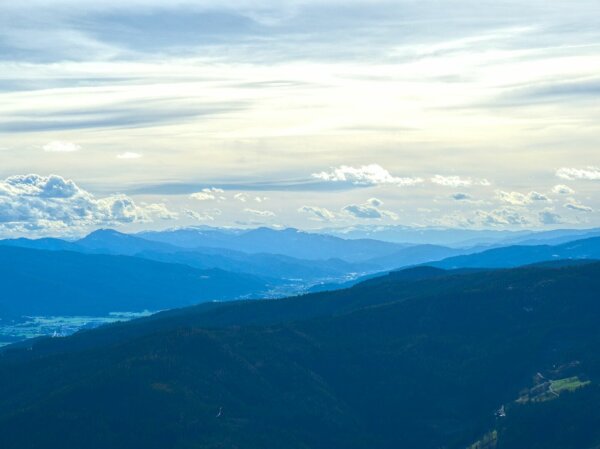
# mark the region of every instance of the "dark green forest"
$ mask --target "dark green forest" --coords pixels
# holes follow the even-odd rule
[[[0,443],[3,448],[131,448],[412,448],[591,449],[600,443],[600,350],[600,263],[547,265],[504,270],[454,272],[431,268],[417,268],[370,280],[346,290],[286,299],[206,304],[78,333],[68,338],[31,340],[5,349],[0,357]]]

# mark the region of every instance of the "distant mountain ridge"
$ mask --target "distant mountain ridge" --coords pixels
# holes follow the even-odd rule
[[[600,236],[585,239],[572,241],[558,245],[539,245],[535,246],[517,245],[491,249],[478,253],[453,257],[436,262],[426,263],[435,267],[450,269],[461,268],[508,268],[548,261],[567,259],[587,259],[600,260]]]
[[[286,255],[292,257],[309,260],[338,258],[350,262],[360,262],[373,258],[391,254],[406,246],[392,243],[369,239],[355,240],[346,240],[332,236],[305,232],[292,228],[279,230],[264,227],[242,231],[190,229],[181,229],[153,232],[144,232],[136,234],[148,240],[166,243],[191,249],[202,247],[216,247],[235,250],[250,253],[265,253]]]
[[[109,255],[85,254],[69,251],[50,251],[0,245],[0,317],[47,315],[103,315],[112,312],[123,312],[148,310],[153,311],[195,304],[206,301],[265,296],[270,287],[268,280],[245,274],[232,273],[217,269],[199,270],[186,265],[162,263],[135,257]]]
[[[362,275],[445,258],[453,255],[474,252],[476,248],[458,249],[429,245],[408,246],[369,240],[346,240],[334,237],[301,232],[294,229],[278,230],[260,228],[246,232],[187,229],[155,233],[125,234],[109,229],[98,230],[75,242],[68,242],[57,239],[43,239],[35,240],[21,239],[0,241],[0,245],[4,245],[53,250],[66,250],[94,254],[129,255],[169,263],[179,263],[202,269],[216,268],[239,273],[245,273],[263,277],[278,278],[284,283],[298,283],[298,287],[288,286],[288,290],[317,283],[332,282],[355,278]],[[294,256],[311,256],[305,259]]]

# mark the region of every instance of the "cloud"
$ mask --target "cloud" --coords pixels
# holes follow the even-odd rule
[[[125,195],[115,195],[99,198],[78,186],[75,182],[56,175],[43,176],[36,174],[12,176],[0,181],[0,229],[6,231],[34,231],[42,234],[57,231],[74,234],[93,226],[115,226],[127,223],[152,221],[152,217],[167,218],[174,218],[175,214],[171,212],[162,204],[136,204],[133,200]]]
[[[550,199],[545,195],[535,191],[533,191],[528,194],[528,199],[531,201],[550,201]]]
[[[117,157],[119,159],[138,159],[142,157],[142,154],[137,153],[133,152],[123,152],[125,153],[118,154]]]
[[[525,225],[530,223],[529,219],[518,211],[510,208],[501,208],[491,211],[476,211],[477,222],[485,226],[495,226],[518,225]]]
[[[213,194],[205,192],[198,192],[190,195],[190,198],[195,199],[201,201],[213,200],[216,198]]]
[[[464,193],[458,193],[451,195],[451,198],[457,201],[464,201],[471,200],[472,198],[472,196],[468,194]]]
[[[255,210],[257,209],[246,208],[244,211],[251,214],[262,217],[273,217],[277,215],[273,212],[268,210]]]
[[[507,204],[515,206],[524,206],[532,203],[538,201],[549,202],[550,200],[547,196],[538,192],[534,191],[530,192],[527,194],[523,194],[519,192],[514,192],[496,191],[496,195],[499,200]]]
[[[561,216],[557,214],[550,210],[544,210],[546,211],[541,211],[538,215],[540,223],[544,224],[545,225],[550,225],[559,224],[563,223]]]
[[[335,219],[336,217],[335,213],[327,209],[322,207],[312,206],[303,206],[297,210],[298,212],[310,214],[312,215],[311,219],[314,220],[327,222]]]
[[[245,193],[238,193],[234,195],[234,199],[235,199],[241,202],[247,202],[249,198],[249,195]]]
[[[206,188],[202,189],[202,191],[190,194],[190,198],[201,201],[219,200],[223,202],[227,198],[219,194],[225,193],[223,189],[217,188],[211,187],[213,188]]]
[[[371,198],[366,202],[370,205],[374,207],[379,207],[383,205],[384,203],[380,200],[376,198]]]
[[[389,218],[393,220],[398,220],[398,215],[391,211],[379,209],[383,202],[380,200],[375,198],[371,198],[361,205],[353,204],[348,205],[343,208],[342,212],[355,218],[364,219],[378,219]]]
[[[569,209],[581,212],[584,212],[588,213],[593,212],[593,208],[584,205],[574,199],[570,199],[566,204],[565,202],[564,207]]]
[[[485,186],[489,186],[492,184],[486,179],[463,178],[459,176],[450,176],[434,175],[430,180],[432,183],[444,186],[451,187],[469,187],[475,185]]]
[[[552,189],[552,193],[563,195],[567,195],[575,193],[575,191],[571,188],[565,185],[559,184],[560,185],[555,185]]]
[[[188,217],[198,221],[214,221],[216,216],[221,215],[222,211],[219,209],[212,209],[201,212],[197,212],[189,209],[184,209],[184,214]]]
[[[179,214],[168,209],[167,205],[163,203],[155,203],[151,204],[141,203],[141,205],[144,209],[147,214],[154,217],[158,218],[162,220],[175,220],[179,218]]]
[[[0,117],[0,132],[23,133],[66,130],[70,131],[86,129],[132,129],[167,125],[176,123],[180,124],[203,117],[230,113],[245,108],[248,104],[239,102],[231,103],[223,102],[216,104],[181,104],[177,98],[164,98],[153,100],[148,100],[141,98],[137,98],[132,101],[119,102],[113,98],[113,104],[102,106],[97,104],[86,108],[79,107],[67,109],[56,103],[50,106],[44,104],[44,111],[30,110],[18,114],[14,117],[8,114]],[[116,88],[111,97],[119,94]]]
[[[561,168],[556,171],[556,176],[562,179],[571,180],[600,180],[600,168],[591,166],[584,169],[570,168]]]
[[[330,182],[345,182],[360,186],[373,186],[383,184],[393,184],[399,186],[411,186],[423,182],[422,178],[410,177],[398,177],[391,175],[389,171],[377,164],[371,164],[358,167],[354,167],[343,165],[328,172],[325,171],[317,173],[313,173],[311,177]]]
[[[59,152],[63,153],[68,152],[75,152],[81,150],[81,147],[75,143],[63,141],[52,141],[43,146],[42,149],[46,152]]]
[[[357,205],[354,204],[343,207],[343,211],[356,218],[371,219],[379,219],[383,218],[382,213],[376,208],[371,206],[365,205]]]

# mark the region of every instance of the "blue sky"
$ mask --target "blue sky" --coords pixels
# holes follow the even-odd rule
[[[393,1],[172,1],[143,0],[91,2],[68,0],[33,0],[0,5],[0,236],[78,234],[98,227],[119,226],[124,230],[194,225],[235,226],[294,226],[307,229],[362,224],[512,229],[598,226],[600,221],[600,29],[600,2],[586,0],[541,2],[447,0]]]

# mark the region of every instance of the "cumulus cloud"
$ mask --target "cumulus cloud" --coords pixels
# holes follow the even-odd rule
[[[496,195],[499,200],[507,204],[515,206],[522,206],[530,204],[536,201],[549,202],[550,200],[547,196],[538,192],[532,191],[527,194],[523,194],[519,192],[513,192],[497,191]]]
[[[383,203],[382,201],[375,198],[371,198],[361,205],[353,204],[347,205],[341,211],[355,218],[364,219],[377,219],[390,218],[394,220],[398,220],[398,216],[393,212],[387,210],[383,210],[379,208]]]
[[[201,201],[219,200],[222,201],[226,199],[225,197],[221,195],[225,191],[222,189],[216,188],[208,188],[202,189],[202,191],[190,194],[190,198]]]
[[[262,217],[273,217],[277,215],[273,212],[268,210],[258,210],[249,208],[245,208],[244,211],[251,214]]]
[[[556,171],[556,176],[562,179],[571,180],[600,180],[600,168],[591,166],[584,169],[570,168],[563,167]]]
[[[75,152],[80,150],[81,148],[80,146],[74,143],[65,141],[52,141],[43,146],[42,149],[47,152]]]
[[[541,223],[545,225],[550,225],[559,224],[563,223],[562,219],[560,215],[550,210],[544,210],[546,211],[541,211],[538,215],[540,223]]]
[[[376,198],[371,198],[366,202],[370,205],[374,207],[379,207],[383,205],[383,201],[380,200]]]
[[[179,218],[179,214],[168,209],[167,205],[163,203],[152,203],[154,204],[141,203],[141,205],[147,214],[153,217],[158,218],[162,220],[174,220]]]
[[[487,186],[492,184],[486,179],[463,178],[459,176],[450,176],[434,175],[430,180],[432,183],[444,186],[451,187],[469,187],[474,185]]]
[[[422,182],[422,178],[410,177],[400,177],[394,176],[387,170],[377,164],[364,165],[366,166],[354,167],[343,165],[330,171],[325,171],[317,173],[313,173],[312,177],[325,181],[336,182],[348,182],[355,185],[364,186],[371,186],[383,184],[392,184],[400,186],[411,186]]]
[[[91,226],[114,226],[126,223],[151,221],[153,217],[172,218],[176,216],[162,204],[136,204],[132,199],[124,195],[114,195],[98,198],[80,187],[75,182],[56,175],[45,176],[32,174],[12,176],[0,181],[0,229],[18,231],[37,231],[42,234],[57,231],[76,233]]]
[[[588,213],[593,212],[593,208],[584,205],[574,199],[570,199],[567,203],[564,204],[564,207],[573,210],[581,212],[585,212]]]
[[[327,222],[332,220],[336,218],[336,214],[326,208],[314,206],[303,206],[297,210],[298,212],[310,214],[312,220],[322,221]]]
[[[117,157],[119,159],[138,159],[142,157],[143,156],[139,153],[131,152],[123,152],[125,153],[118,154]]]
[[[571,188],[565,185],[559,184],[560,185],[556,185],[552,188],[552,192],[556,194],[565,195],[569,195],[575,193],[575,191]]]
[[[529,219],[518,211],[510,208],[501,208],[491,211],[476,211],[477,222],[485,226],[495,226],[518,225],[525,225],[530,223]]]

